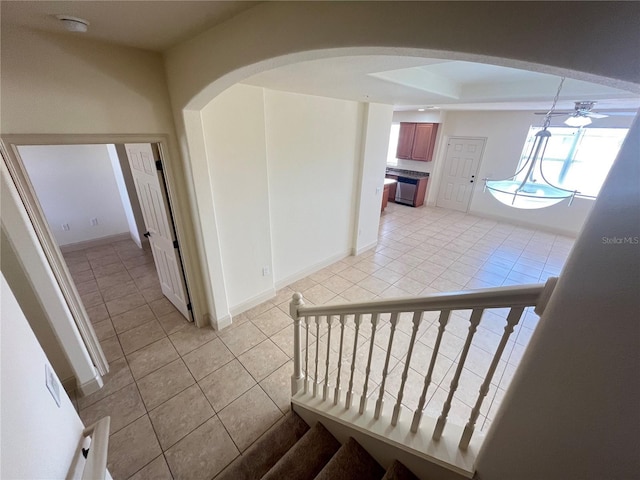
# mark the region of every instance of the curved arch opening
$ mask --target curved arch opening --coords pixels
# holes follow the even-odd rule
[[[246,65],[231,71],[214,80],[194,95],[185,105],[183,110],[201,110],[218,95],[236,83],[240,83],[255,75],[271,70],[298,63],[316,60],[355,56],[382,55],[423,59],[440,59],[446,61],[461,61],[505,67],[563,77],[607,86],[640,93],[640,86],[636,85],[637,89],[633,90],[634,85],[614,78],[606,77],[540,63],[536,63],[512,58],[506,58],[462,52],[418,48],[377,46],[359,47],[317,49],[291,53],[277,56]]]

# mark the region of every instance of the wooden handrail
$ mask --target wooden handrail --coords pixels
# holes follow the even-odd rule
[[[298,303],[302,297],[299,293],[294,294],[294,302],[298,308],[292,310],[292,316],[304,317],[313,316],[388,313],[422,311],[461,310],[479,308],[484,309],[536,305],[544,289],[544,284],[527,285],[502,287],[443,293],[435,293],[420,297],[404,297],[385,300],[373,300],[366,302],[320,305],[316,306],[308,306]]]

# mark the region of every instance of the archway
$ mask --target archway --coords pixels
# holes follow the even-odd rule
[[[295,62],[332,56],[363,54],[389,54],[456,59],[501,65],[567,76],[640,92],[638,81],[639,61],[633,47],[637,34],[630,20],[636,13],[636,6],[617,4],[613,10],[607,5],[581,4],[579,10],[568,4],[555,4],[553,15],[534,2],[524,4],[516,2],[499,4],[444,2],[421,2],[402,4],[392,2],[360,3],[322,2],[311,4],[276,2],[259,6],[171,50],[166,57],[170,89],[173,99],[179,136],[183,138],[183,155],[193,177],[194,194],[200,215],[212,294],[211,301],[219,327],[228,323],[228,307],[224,281],[210,272],[222,272],[222,263],[206,148],[200,111],[222,91],[252,74]],[[607,45],[591,34],[594,27],[607,32]],[[587,32],[583,25],[591,25]]]

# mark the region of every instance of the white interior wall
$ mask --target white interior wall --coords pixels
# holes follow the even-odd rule
[[[149,243],[148,239],[143,236],[146,231],[143,214],[140,205],[135,184],[125,146],[124,144],[116,144],[114,145],[119,164],[119,170],[122,174],[128,198],[128,204],[131,208],[137,230],[137,236],[140,240],[140,244],[144,247],[148,247]]]
[[[359,222],[368,242],[373,230],[377,234],[380,194],[375,192],[383,176],[386,144],[391,116],[391,106],[372,107],[368,142],[363,142],[364,106],[355,102],[273,91],[240,84],[230,88],[214,99],[201,113],[207,162],[207,176],[210,180],[216,217],[215,228],[219,242],[225,294],[231,313],[238,313],[273,296],[276,288],[286,285],[350,253],[355,241],[356,207],[360,205],[363,211]],[[358,204],[361,174],[368,178],[366,199]],[[362,173],[360,169],[363,151],[367,152]],[[270,273],[264,274],[265,266]]]
[[[114,177],[125,215],[132,240],[140,247],[142,247],[141,237],[139,233],[133,208],[131,203],[119,157],[114,144],[106,144],[107,153],[111,162]]]
[[[0,193],[1,197],[0,205],[1,209],[0,218],[2,229],[11,248],[1,254],[12,256],[11,263],[2,263],[10,267],[2,273],[12,282],[20,282],[20,276],[24,273],[28,279],[28,286],[23,282],[18,284],[30,291],[38,300],[50,325],[61,345],[71,366],[79,388],[85,394],[91,393],[102,386],[102,380],[93,363],[55,277],[27,213],[19,198],[15,185],[11,182],[8,170],[2,162],[2,168]],[[20,265],[21,269],[17,270],[12,265]]]
[[[265,121],[263,89],[244,85],[235,85],[214,99],[201,113],[206,142],[206,155],[209,161],[209,170],[216,212],[224,278],[230,310],[235,314],[238,307],[255,299],[274,295],[272,274],[263,275],[263,266],[272,271],[270,223],[265,130]]]
[[[2,24],[1,34],[2,54],[2,117],[0,123],[2,133],[71,133],[75,134],[114,133],[172,133],[173,125],[161,53],[126,47],[62,33],[52,33]]]
[[[129,232],[129,227],[108,150],[106,145],[51,145],[47,146],[19,146],[19,151],[48,223],[58,245],[63,246]],[[66,231],[62,229],[62,224],[69,224],[70,230]],[[98,224],[94,226],[90,223],[92,218],[97,218]]]
[[[41,346],[59,378],[63,381],[73,379],[74,373],[56,335],[48,321],[46,313],[41,303],[36,295],[23,267],[20,263],[17,255],[3,228],[1,232],[0,251],[0,267],[3,272],[11,272],[11,276],[7,274],[6,279],[29,323]]]
[[[265,108],[269,186],[269,201],[271,208],[271,232],[273,247],[274,280],[279,288],[331,262],[348,255],[352,248],[357,188],[359,183],[360,137],[362,126],[360,104],[355,102],[275,91],[265,90]]]
[[[357,219],[355,223],[355,244],[352,252],[357,255],[372,247],[377,243],[380,218],[380,213],[386,165],[386,153],[389,147],[389,135],[393,113],[393,107],[389,105],[369,103],[365,105],[362,146],[362,157],[359,175],[361,181],[359,187],[359,196],[357,208]]]
[[[443,140],[436,154],[436,167],[430,180],[432,189],[439,185],[446,151],[446,138],[455,136],[470,137],[483,137],[487,139],[474,190],[470,203],[469,213],[512,222],[574,236],[578,234],[594,203],[592,199],[576,198],[571,206],[567,206],[568,200],[544,209],[530,210],[514,209],[500,203],[487,192],[483,192],[483,178],[503,179],[512,176],[517,168],[528,131],[531,126],[541,125],[541,117],[530,112],[516,111],[448,111],[442,127]],[[614,116],[598,121],[598,126],[607,127],[619,126],[628,127],[632,120],[631,116]],[[561,120],[556,120],[557,124],[561,126]],[[433,190],[435,196],[438,189]]]
[[[0,451],[0,477],[8,479],[40,479],[66,478],[78,447],[84,427],[71,402],[59,383],[61,404],[59,408],[45,386],[45,365],[50,364],[37,340],[5,279],[2,274],[1,289],[2,319],[0,387],[1,397],[0,406],[2,447]]]

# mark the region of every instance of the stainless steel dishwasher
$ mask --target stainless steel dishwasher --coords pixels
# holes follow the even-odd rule
[[[414,202],[418,181],[417,179],[408,178],[399,176],[397,179],[397,183],[395,201],[397,203],[412,206],[414,206]]]

